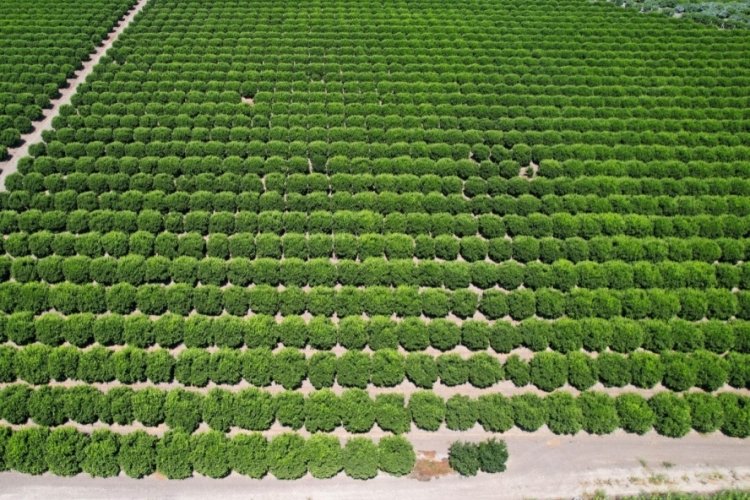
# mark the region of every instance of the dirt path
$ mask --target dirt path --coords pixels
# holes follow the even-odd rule
[[[414,479],[382,476],[367,482],[352,480],[342,474],[333,479],[322,481],[307,477],[290,483],[270,478],[259,481],[236,475],[220,480],[196,477],[183,481],[166,481],[155,475],[140,481],[127,478],[93,479],[83,475],[72,478],[60,478],[47,475],[36,477],[14,473],[0,473],[0,499],[17,499],[78,498],[82,499],[169,498],[192,499],[220,497],[227,499],[267,498],[274,499],[350,499],[401,498],[433,500],[447,498],[573,498],[602,490],[612,495],[675,490],[704,492],[727,488],[750,488],[750,474],[746,445],[743,441],[717,436],[706,438],[694,433],[678,440],[653,435],[633,436],[620,432],[604,437],[588,436],[562,437],[546,432],[528,434],[511,432],[503,436],[508,444],[510,455],[507,472],[499,475],[482,475],[468,479],[453,474],[426,482]],[[416,450],[435,452],[436,460],[443,457],[453,436],[431,434],[423,437],[413,436]],[[468,440],[479,438],[470,432],[461,436]]]
[[[60,97],[51,101],[51,107],[43,110],[44,119],[33,123],[34,131],[21,136],[22,146],[8,149],[9,159],[0,163],[0,191],[5,191],[5,180],[7,176],[17,171],[18,161],[27,155],[30,145],[41,142],[43,131],[52,129],[52,121],[59,113],[60,107],[70,103],[80,84],[84,82],[107,51],[147,3],[149,0],[139,0],[136,4],[114,28],[91,55],[89,60],[83,63],[83,68],[77,72],[73,78],[67,80],[67,87],[60,89]]]

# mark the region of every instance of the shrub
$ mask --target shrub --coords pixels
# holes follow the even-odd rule
[[[142,431],[136,431],[121,436],[118,458],[118,461],[123,470],[129,477],[136,478],[141,478],[152,474],[156,468],[156,448],[157,438],[149,435]]]
[[[229,447],[228,460],[233,470],[241,474],[258,479],[262,478],[268,472],[268,459],[267,455],[268,443],[267,439],[263,435],[256,433],[251,434],[240,434],[232,438]]]
[[[424,430],[433,431],[438,430],[445,418],[445,403],[440,397],[431,392],[425,391],[417,391],[410,398],[408,406],[411,418],[417,427]]]
[[[345,387],[349,387],[366,388],[370,380],[371,362],[370,357],[365,353],[354,351],[349,351],[338,358],[336,369],[338,383]]]
[[[721,427],[724,418],[722,405],[720,401],[712,395],[704,393],[691,393],[685,395],[684,399],[690,407],[691,423],[692,428],[701,433],[708,433],[713,432]]]
[[[442,351],[453,349],[459,344],[461,337],[461,332],[458,326],[446,320],[439,319],[434,321],[433,321],[428,325],[428,329],[431,345],[436,348]]]
[[[473,386],[483,388],[493,385],[503,378],[503,373],[502,366],[497,358],[487,353],[477,353],[470,357],[466,362],[469,375],[468,379]]]
[[[213,429],[227,433],[234,422],[235,414],[235,394],[218,388],[213,388],[207,393],[203,402],[202,409],[203,420]]]
[[[446,410],[445,419],[447,427],[452,430],[467,430],[471,428],[476,424],[478,415],[478,408],[474,401],[467,396],[461,395],[454,395],[446,401]]]
[[[405,373],[407,378],[418,387],[425,388],[431,388],[438,378],[438,370],[435,358],[427,354],[421,353],[409,353],[405,360]]]
[[[547,419],[547,425],[552,432],[556,434],[568,434],[573,435],[580,431],[582,427],[583,414],[574,397],[568,393],[564,392],[556,392],[551,394],[544,400]]]
[[[478,443],[478,451],[480,470],[487,473],[498,473],[506,470],[506,464],[508,457],[507,447],[504,441],[497,441],[494,438]]]
[[[483,395],[478,398],[476,404],[477,409],[478,421],[487,432],[504,432],[510,429],[514,424],[512,408],[508,399],[500,394],[492,394],[488,395]]]
[[[667,392],[662,392],[652,397],[649,401],[649,405],[654,413],[655,417],[654,428],[660,434],[670,437],[680,437],[686,435],[690,429],[691,425],[690,407],[688,403],[683,399],[674,394]]]
[[[568,367],[568,380],[569,384],[581,391],[588,389],[597,382],[597,366],[595,360],[582,352],[571,352],[566,355]]]
[[[449,449],[449,464],[451,468],[463,476],[475,476],[479,470],[480,466],[479,451],[477,444],[457,441],[452,443]]]
[[[193,470],[193,466],[191,462],[191,448],[190,435],[181,430],[170,430],[163,435],[156,445],[156,469],[170,479],[183,479],[192,476]]]
[[[416,455],[410,442],[404,438],[399,436],[386,436],[381,438],[378,444],[378,467],[382,471],[395,476],[402,476],[410,473],[413,469],[416,462]]]
[[[229,461],[225,459],[229,450],[229,442],[223,433],[215,431],[208,431],[208,432],[196,434],[191,437],[191,455],[190,459],[194,467],[195,471],[212,478],[219,478],[227,476],[231,470]]]
[[[370,440],[366,438],[356,437],[350,439],[344,447],[342,452],[345,473],[350,477],[357,479],[369,479],[377,476],[379,459],[377,446]]]
[[[635,386],[641,388],[651,388],[662,380],[664,372],[663,366],[659,357],[655,354],[644,352],[636,352],[630,355],[631,383]]]
[[[631,380],[631,372],[628,358],[622,355],[608,352],[598,354],[600,355],[596,359],[596,368],[600,381],[607,387],[622,387],[629,384]]]
[[[745,438],[750,435],[750,399],[745,396],[729,393],[722,393],[716,397],[721,404],[723,412],[723,422],[721,426],[721,431],[726,435],[732,437]]]
[[[5,445],[5,464],[8,469],[28,474],[37,475],[44,473],[48,468],[47,462],[45,456],[45,445],[50,432],[45,427],[33,427],[35,428],[22,429],[13,433],[8,439]]]
[[[272,367],[273,378],[275,382],[281,385],[286,389],[289,390],[298,388],[307,375],[307,362],[304,355],[301,351],[290,348],[285,348],[275,354],[273,358]]]
[[[397,351],[390,349],[377,350],[372,356],[371,361],[371,380],[374,385],[381,387],[392,387],[402,382],[405,375],[404,359]]]
[[[188,391],[181,389],[170,390],[167,395],[164,408],[165,414],[165,421],[170,428],[183,430],[189,433],[194,432],[202,420],[202,396],[197,393]]]
[[[332,477],[338,474],[343,468],[342,448],[339,441],[336,437],[323,434],[315,434],[306,441],[305,448],[305,453],[309,470],[312,476],[319,479],[323,479]]]
[[[305,426],[308,431],[312,433],[319,432],[330,432],[341,424],[341,419],[339,415],[345,413],[339,409],[339,399],[334,393],[327,389],[313,392],[305,401]]]
[[[84,450],[87,444],[87,436],[70,427],[63,427],[52,430],[46,441],[44,451],[49,471],[58,476],[71,476],[79,473],[82,470],[80,464],[82,460]]]
[[[269,466],[269,470],[277,479],[297,479],[303,476],[307,471],[307,458],[305,448],[305,442],[303,438],[296,434],[290,433],[283,433],[272,439],[267,449],[267,454]]]
[[[165,417],[164,408],[166,401],[166,393],[162,390],[150,387],[133,392],[131,400],[133,407],[133,418],[145,425],[151,427],[157,426],[163,422]]]
[[[338,402],[338,406],[334,406],[332,410],[340,412],[340,419],[347,431],[356,433],[369,431],[373,426],[375,422],[375,410],[373,402],[365,391],[360,389],[350,389],[343,392]]]
[[[606,394],[598,392],[583,392],[578,398],[578,403],[581,408],[582,416],[582,426],[585,431],[592,434],[607,434],[612,432],[619,427],[619,421],[614,400]]]
[[[684,391],[696,385],[697,379],[697,374],[696,365],[688,355],[680,353],[669,353],[665,352],[660,356],[664,366],[664,375],[662,381],[663,385],[673,391]]]
[[[440,379],[442,384],[449,386],[454,386],[466,383],[469,377],[469,369],[468,364],[459,354],[446,354],[437,357],[437,366]]]
[[[539,429],[546,421],[546,408],[543,400],[538,395],[527,393],[525,394],[517,395],[510,398],[511,407],[513,415],[513,419],[516,426],[525,431],[533,432]]]
[[[112,477],[118,475],[120,471],[120,467],[118,459],[119,445],[119,436],[108,430],[102,429],[94,431],[90,436],[88,445],[85,449],[81,463],[82,470],[94,477]]]
[[[716,354],[701,350],[692,354],[692,362],[696,371],[696,381],[695,385],[707,391],[714,391],[720,388],[727,382],[728,376],[728,363],[721,357]]]
[[[535,355],[530,363],[530,373],[532,383],[541,389],[548,392],[563,386],[567,382],[568,373],[567,360],[562,354],[554,352],[543,352]]]
[[[299,429],[303,426],[305,414],[304,409],[304,398],[301,393],[293,391],[285,391],[278,394],[274,399],[276,411],[276,419],[281,425],[289,427],[293,429]]]
[[[626,393],[619,396],[615,399],[615,405],[620,425],[626,432],[635,433],[641,435],[651,430],[655,422],[655,415],[645,398],[637,394],[631,393]]]
[[[378,394],[375,399],[375,411],[376,421],[381,429],[388,432],[399,433],[403,433],[408,431],[411,425],[410,410],[405,406],[403,394]]]
[[[233,424],[241,428],[246,429],[259,431],[269,429],[274,421],[275,417],[275,406],[272,397],[268,392],[262,391],[257,388],[248,388],[240,391],[234,395],[233,416]]]

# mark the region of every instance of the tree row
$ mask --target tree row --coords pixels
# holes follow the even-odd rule
[[[103,393],[86,385],[67,389],[46,387],[34,391],[20,384],[3,389],[5,403],[0,409],[3,420],[14,425],[26,424],[29,420],[44,426],[60,426],[69,421],[84,425],[100,422],[109,425],[132,425],[135,421],[149,428],[165,424],[171,429],[193,434],[203,422],[212,430],[224,433],[234,429],[266,432],[276,423],[296,430],[303,428],[311,434],[332,432],[341,427],[351,434],[369,433],[375,428],[398,434],[407,433],[413,428],[433,432],[445,428],[455,431],[467,431],[479,424],[485,432],[504,433],[515,427],[531,433],[545,425],[556,434],[576,434],[581,431],[593,434],[609,434],[620,428],[630,433],[643,434],[653,429],[664,436],[679,437],[693,429],[703,434],[720,430],[731,437],[747,437],[750,433],[750,398],[730,393],[719,394],[691,393],[680,396],[669,392],[661,392],[647,398],[634,393],[625,393],[615,397],[593,391],[574,396],[565,392],[555,392],[543,397],[528,393],[509,397],[496,393],[473,398],[457,394],[446,400],[429,391],[419,391],[406,398],[399,393],[383,394],[373,398],[361,389],[345,390],[339,397],[327,388],[304,396],[296,392],[283,392],[274,396],[254,388],[235,393],[213,388],[204,395],[179,389],[164,391],[151,388],[135,391],[125,387],[115,388]]]
[[[245,382],[261,387],[275,384],[288,390],[300,388],[306,380],[316,388],[339,386],[348,388],[393,387],[408,381],[418,387],[431,388],[438,383],[449,387],[467,384],[479,388],[488,388],[506,379],[521,387],[531,384],[547,392],[569,385],[579,390],[587,390],[599,382],[606,387],[632,386],[648,389],[660,384],[673,391],[684,391],[696,386],[711,392],[728,385],[740,389],[750,387],[750,355],[731,353],[724,357],[702,350],[691,353],[664,352],[659,355],[645,352],[626,354],[606,352],[594,357],[577,351],[564,354],[556,352],[535,353],[528,362],[516,355],[511,355],[504,361],[483,351],[465,358],[455,353],[433,356],[422,353],[402,354],[392,349],[383,349],[373,352],[349,351],[339,356],[327,351],[317,352],[308,357],[300,349],[284,348],[274,353],[268,348],[256,348],[243,351],[225,348],[212,352],[198,348],[188,348],[175,355],[166,350],[147,350],[131,347],[115,351],[99,346],[84,350],[68,346],[53,348],[39,343],[21,348],[0,345],[0,382],[8,383],[22,380],[35,385],[47,384],[51,381],[79,380],[88,383],[106,383],[116,381],[125,384],[178,382],[186,386],[203,387],[209,384],[236,385]]]

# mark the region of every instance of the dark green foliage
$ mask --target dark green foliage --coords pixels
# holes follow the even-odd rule
[[[183,430],[188,433],[195,431],[202,420],[202,408],[203,398],[200,394],[180,389],[169,391],[164,404],[165,421],[170,428]]]
[[[615,406],[615,400],[606,394],[598,392],[583,392],[578,398],[578,403],[581,408],[582,416],[582,426],[585,431],[592,434],[607,434],[612,432],[619,427],[619,421],[617,412]]]
[[[77,474],[81,471],[81,463],[84,451],[87,445],[88,436],[80,433],[76,430],[70,427],[63,427],[52,430],[46,440],[44,452],[49,471],[56,475],[63,476],[71,476]]]
[[[370,380],[371,361],[369,356],[364,353],[353,351],[349,351],[338,358],[336,369],[338,382],[341,386],[350,387],[365,388]]]
[[[273,376],[273,380],[288,390],[298,388],[307,374],[307,362],[303,353],[295,349],[289,348],[285,348],[274,355],[271,369]]]
[[[267,450],[267,454],[269,467],[269,471],[278,479],[296,479],[302,477],[307,471],[307,467],[306,444],[303,438],[298,435],[289,433],[285,433],[275,437],[271,440]]]
[[[554,352],[543,352],[535,355],[530,362],[530,368],[531,382],[544,391],[551,391],[563,386],[566,383],[568,374],[567,360],[564,355]]]
[[[202,406],[202,418],[212,429],[224,432],[228,432],[235,419],[235,394],[218,388],[212,388],[205,396]]]
[[[410,442],[400,436],[387,436],[380,439],[378,446],[378,465],[380,470],[389,474],[396,476],[402,476],[410,473],[413,469],[416,462],[416,455]]]
[[[477,403],[467,396],[461,395],[455,395],[446,400],[446,406],[445,421],[448,429],[455,430],[467,430],[471,428],[476,424],[479,410]]]
[[[445,403],[441,398],[430,392],[424,391],[417,391],[410,397],[408,406],[412,421],[418,428],[431,431],[438,430],[445,418]]]
[[[375,408],[376,421],[378,425],[382,430],[396,433],[403,433],[409,430],[411,423],[410,411],[405,404],[403,395],[397,394],[378,394],[375,399]]]
[[[267,455],[268,445],[268,441],[260,434],[255,433],[251,434],[240,434],[231,439],[228,457],[232,469],[237,472],[243,475],[258,479],[264,477],[268,470],[268,459]]]
[[[680,437],[686,434],[690,429],[691,425],[690,406],[685,400],[671,393],[663,392],[652,397],[649,401],[649,405],[653,411],[655,416],[654,428],[660,434],[670,437]]]
[[[449,463],[451,468],[463,476],[475,476],[479,470],[480,466],[479,451],[477,444],[457,441],[452,443],[449,449]]]
[[[46,443],[50,431],[43,427],[34,427],[32,428],[24,429],[14,432],[8,439],[5,445],[5,464],[8,469],[28,474],[37,475],[47,471],[48,467],[45,455]]]
[[[692,428],[701,433],[708,433],[713,432],[721,427],[724,418],[722,405],[720,399],[716,398],[709,394],[703,393],[691,393],[685,395],[685,399],[690,407],[691,424]]]
[[[569,434],[573,435],[580,431],[582,427],[583,415],[581,409],[578,405],[576,399],[568,393],[564,392],[555,392],[546,397],[544,401],[547,418],[547,425],[552,432],[556,434]]]
[[[305,399],[305,426],[308,431],[312,433],[319,432],[330,432],[341,424],[341,416],[347,413],[340,404],[339,399],[329,388],[314,392]],[[346,409],[351,411],[351,408]]]
[[[85,449],[81,463],[82,470],[94,477],[113,477],[120,473],[120,467],[118,459],[119,445],[119,436],[108,430],[102,429],[94,431],[90,436],[88,445]]]
[[[480,469],[486,473],[499,473],[506,470],[506,464],[508,457],[507,447],[504,441],[499,441],[492,438],[478,443],[478,450]]]
[[[305,453],[309,470],[312,476],[319,479],[323,479],[332,477],[338,474],[344,468],[341,445],[337,437],[321,434],[315,434],[306,441],[305,446]]]
[[[209,431],[191,436],[191,454],[190,459],[196,472],[212,478],[219,478],[227,476],[231,470],[231,465],[226,458],[229,450],[229,441],[224,434],[217,431]]]
[[[541,427],[546,421],[546,407],[542,399],[534,394],[528,393],[514,396],[513,395],[510,399],[514,422],[516,426],[523,430],[531,432],[535,431]]]
[[[275,405],[270,394],[257,388],[247,388],[236,393],[233,398],[234,405],[232,409],[233,417],[233,425],[245,429],[258,431],[269,429],[275,418]],[[204,402],[204,413],[209,407],[205,404],[212,404],[216,411],[217,399],[216,395],[209,393],[208,400]],[[218,415],[211,419],[214,425],[220,425],[225,419],[218,420]],[[221,398],[226,399],[226,395]]]
[[[478,398],[476,402],[477,414],[478,421],[486,431],[493,432],[504,432],[510,429],[514,425],[513,415],[513,411],[509,400],[501,394],[491,394],[489,395],[483,395]]]
[[[370,439],[356,437],[349,439],[343,449],[342,455],[345,473],[350,477],[357,479],[369,479],[377,476],[379,461],[378,448]]]
[[[339,412],[341,422],[347,431],[355,433],[367,432],[373,427],[376,417],[374,403],[368,395],[366,391],[359,389],[350,389],[343,392],[337,404],[333,404],[332,410]]]
[[[156,446],[156,466],[157,470],[169,479],[183,479],[192,476],[193,472],[193,466],[191,460],[191,444],[190,435],[181,430],[170,430],[161,437]]]
[[[123,470],[129,477],[136,478],[141,478],[152,474],[156,469],[156,447],[158,439],[149,435],[142,431],[136,431],[120,437],[120,444],[118,457],[119,463]]]

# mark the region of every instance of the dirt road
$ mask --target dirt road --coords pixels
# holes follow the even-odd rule
[[[729,488],[750,488],[750,454],[744,441],[717,435],[705,437],[692,433],[678,441],[653,434],[640,437],[619,432],[605,437],[588,436],[560,437],[547,431],[530,434],[514,431],[504,434],[510,453],[507,472],[499,475],[480,475],[474,478],[463,478],[451,475],[426,481],[385,476],[364,482],[350,479],[342,474],[331,480],[316,480],[310,477],[286,482],[270,478],[259,481],[236,475],[220,480],[197,477],[182,481],[169,481],[153,476],[140,481],[127,478],[93,479],[83,475],[73,478],[61,478],[49,476],[34,477],[13,473],[0,473],[0,499],[33,499],[66,498],[89,499],[162,498],[199,499],[219,497],[225,500],[256,498],[283,499],[346,499],[407,498],[411,500],[509,498],[569,498],[591,494],[599,490],[612,494],[635,494],[645,491],[712,491]],[[438,458],[444,455],[453,436],[429,434],[411,437],[417,450],[437,452]],[[462,435],[462,439],[480,438],[469,432]]]
[[[9,159],[0,163],[0,191],[5,191],[5,180],[7,176],[17,171],[18,161],[28,155],[29,146],[42,141],[42,131],[52,130],[52,121],[59,113],[60,107],[70,103],[80,84],[84,82],[106,52],[148,2],[148,0],[139,0],[135,6],[125,15],[97,48],[88,61],[83,63],[83,68],[77,72],[73,78],[67,80],[67,87],[60,90],[60,97],[51,101],[51,107],[43,110],[44,119],[33,123],[34,131],[21,135],[22,145],[8,150]]]

